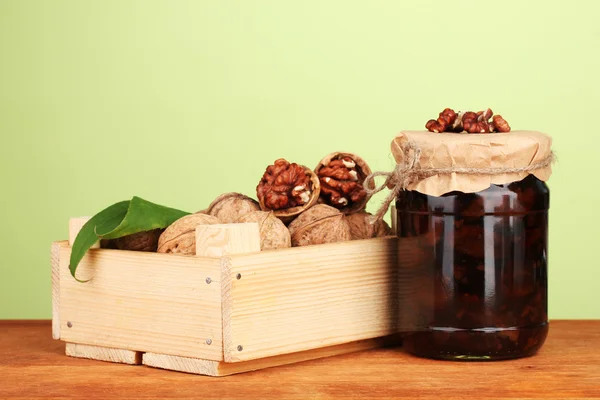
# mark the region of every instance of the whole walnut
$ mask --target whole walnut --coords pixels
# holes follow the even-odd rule
[[[160,253],[174,253],[186,255],[196,255],[196,225],[220,224],[222,222],[214,216],[198,213],[185,216],[177,220],[168,227],[160,236],[158,243],[158,247],[157,251]]]
[[[374,223],[371,223],[372,214],[365,211],[347,215],[346,220],[350,227],[350,229],[352,240],[366,239],[386,236],[390,234],[390,226],[383,220],[379,220]]]
[[[115,239],[110,240],[111,244],[107,247],[123,250],[138,251],[153,252],[157,252],[159,238],[163,231],[163,229],[156,229],[149,231],[145,231],[132,234]]]
[[[261,250],[266,250],[291,247],[291,237],[288,229],[281,220],[276,217],[273,212],[259,211],[254,211],[241,217],[237,222],[244,223],[254,222],[258,223],[261,242],[260,241]]]
[[[230,193],[223,194],[216,198],[204,212],[218,218],[223,223],[234,223],[241,217],[251,212],[260,210],[260,207],[257,201],[243,194],[232,192]]]
[[[292,246],[302,246],[337,242],[351,240],[351,236],[350,227],[346,220],[345,215],[335,208],[324,204],[318,204],[305,211],[292,221],[288,227],[291,235]]]

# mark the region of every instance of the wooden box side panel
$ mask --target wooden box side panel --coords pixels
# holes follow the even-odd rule
[[[77,269],[77,278],[91,281],[83,283],[78,282],[71,276],[68,268],[71,248],[60,247],[60,296],[59,300],[60,338],[67,342],[114,348],[200,358],[218,361],[223,359],[222,335],[220,265],[220,259],[179,256],[162,254],[99,249],[89,250]]]
[[[61,248],[68,248],[69,245],[67,241],[61,241],[57,242],[53,242],[51,248],[51,277],[52,289],[51,293],[52,301],[52,337],[57,340],[60,339],[60,309],[59,305],[60,301],[60,256]]]
[[[229,257],[229,265],[224,265],[223,282],[223,309],[224,357],[226,362],[244,361],[389,335],[396,332],[397,294],[397,241],[395,237],[382,238],[262,252],[257,254]]]

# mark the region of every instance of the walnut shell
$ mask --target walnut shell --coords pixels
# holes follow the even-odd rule
[[[223,194],[218,197],[213,201],[205,212],[208,214],[218,218],[223,223],[234,223],[241,217],[244,215],[254,211],[261,210],[257,201],[243,194],[232,192]]]
[[[155,229],[153,230],[140,232],[111,240],[110,248],[115,248],[121,250],[156,252],[158,247],[158,240],[164,229]]]
[[[264,181],[267,177],[268,171],[271,166],[268,167],[257,187],[257,197],[259,201],[260,209],[264,211],[273,211],[276,217],[277,217],[287,224],[304,211],[316,204],[319,198],[320,192],[320,184],[318,176],[308,167],[295,163],[290,163],[302,169],[310,182],[309,189],[310,192],[308,200],[303,204],[287,208],[275,209],[271,209],[266,203],[265,199],[261,194],[261,186],[264,185]],[[293,186],[293,182],[277,182],[277,186],[284,186],[289,185]],[[275,161],[274,165],[281,161],[291,164],[284,159],[279,159]],[[270,194],[266,193],[267,197]],[[272,184],[275,182],[269,182]]]
[[[354,161],[355,165],[354,167],[358,176],[356,178],[362,187],[363,187],[365,178],[372,173],[370,168],[366,161],[356,154],[344,152],[334,152],[323,158],[318,164],[314,170],[318,177],[319,175],[319,170],[324,167],[327,167],[332,160],[338,160],[347,157]],[[350,214],[364,210],[369,199],[366,195],[362,200],[355,202],[349,202],[347,206],[337,207],[343,214]],[[322,184],[321,187],[321,191],[319,199],[319,203],[324,204],[329,204],[327,197],[326,191]],[[373,183],[370,188],[374,188]]]
[[[242,223],[257,222],[259,226],[260,240],[261,250],[278,249],[291,247],[291,237],[289,231],[282,221],[275,216],[273,212],[259,211],[254,211],[241,217],[237,222]]]
[[[173,223],[159,236],[157,253],[174,253],[186,255],[196,255],[196,225],[218,224],[222,223],[219,219],[213,216],[204,214],[192,214],[183,217],[177,220]]]
[[[292,246],[302,246],[337,242],[351,240],[350,227],[346,221],[345,215],[335,208],[324,204],[318,204],[305,211],[292,221],[288,227],[291,235]]]
[[[352,214],[346,215],[346,220],[350,227],[350,229],[352,240],[366,239],[386,236],[390,234],[390,226],[383,220],[379,220],[372,224],[371,221],[372,214],[365,211],[361,211]]]

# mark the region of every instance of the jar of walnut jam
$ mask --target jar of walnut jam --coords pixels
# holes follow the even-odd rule
[[[421,321],[419,329],[404,338],[404,348],[413,354],[431,358],[485,360],[516,358],[535,354],[545,341],[548,331],[547,304],[547,252],[549,191],[545,183],[530,175],[521,181],[502,185],[494,185],[478,193],[451,192],[438,197],[425,195],[414,191],[401,192],[396,201],[399,241],[410,237],[412,243],[418,243],[419,250],[424,256],[413,275],[417,288],[411,303],[426,321]]]
[[[549,190],[544,181],[549,175],[549,167],[542,162],[543,168],[537,171],[518,171],[517,180],[501,183],[514,169],[499,177],[506,168],[496,164],[484,171],[497,174],[484,180],[480,175],[461,176],[460,172],[434,177],[434,182],[423,179],[400,191],[396,199],[396,222],[397,226],[400,305],[400,330],[405,333],[403,344],[407,352],[427,358],[458,360],[497,360],[523,357],[535,354],[542,346],[548,333],[547,303],[548,299],[548,226]],[[455,164],[446,164],[441,168],[454,168],[461,171],[482,160],[474,153],[478,146],[467,146],[463,143],[456,146],[446,146],[455,152],[451,157]],[[433,141],[419,143],[421,135],[412,135],[421,151],[419,166],[439,168],[440,156],[449,152],[432,151]],[[540,165],[538,160],[551,157],[548,143],[547,156],[533,152],[527,162]],[[516,138],[501,138],[511,145],[520,140],[517,133]],[[520,158],[516,157],[508,165],[518,167]],[[506,147],[504,153],[516,154],[517,150]],[[547,139],[533,135],[541,143]]]

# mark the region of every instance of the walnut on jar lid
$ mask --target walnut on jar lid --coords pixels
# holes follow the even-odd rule
[[[289,222],[296,216],[315,204],[319,198],[320,190],[319,180],[314,172],[302,165],[295,163],[291,163],[282,158],[277,160],[271,165],[267,167],[256,189],[260,207],[264,211],[271,211],[284,222]]]
[[[336,152],[328,155],[322,159],[314,170],[318,177],[321,185],[321,191],[319,203],[326,204],[336,208],[345,214],[349,214],[364,210],[368,201],[368,197],[364,187],[364,180],[372,172],[369,166],[362,158],[355,154],[342,152]]]

